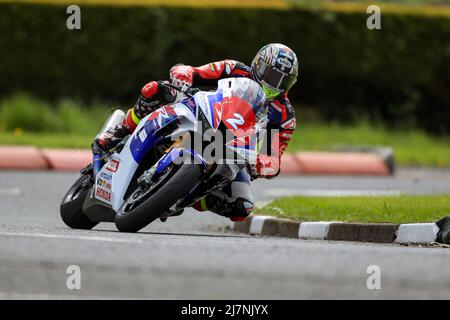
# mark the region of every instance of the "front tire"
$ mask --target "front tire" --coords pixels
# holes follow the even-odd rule
[[[180,167],[173,175],[169,176],[168,180],[157,190],[152,194],[143,202],[131,210],[127,210],[127,200],[116,215],[115,222],[117,229],[122,232],[136,232],[143,228],[169,210],[169,208],[179,200],[187,195],[191,191],[198,181],[202,173],[202,169],[199,165],[185,164]]]
[[[93,222],[86,217],[83,212],[82,207],[87,194],[91,188],[89,183],[90,175],[82,174],[72,186],[69,190],[64,197],[60,206],[60,211],[61,217],[64,223],[71,228],[75,229],[79,229],[90,230],[99,223],[97,222]]]

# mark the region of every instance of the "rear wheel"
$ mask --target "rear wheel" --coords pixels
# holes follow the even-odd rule
[[[171,166],[160,176],[158,180],[149,190],[145,190],[139,187],[129,196],[116,215],[115,220],[115,224],[119,231],[126,232],[136,232],[143,228],[166,213],[172,205],[173,205],[180,199],[186,196],[195,186],[202,173],[200,165],[186,164],[179,167]]]
[[[61,217],[64,223],[71,228],[76,229],[83,229],[88,230],[93,228],[99,222],[93,222],[86,217],[83,212],[82,207],[87,194],[91,188],[90,178],[90,174],[82,174],[72,186],[69,190],[64,197],[60,206],[60,211]]]

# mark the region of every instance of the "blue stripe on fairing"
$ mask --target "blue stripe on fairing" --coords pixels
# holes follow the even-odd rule
[[[189,98],[181,101],[179,102],[183,104],[187,107],[192,111],[191,112],[195,114],[196,106],[194,97]]]
[[[223,93],[222,90],[217,90],[216,92],[208,95],[208,100],[210,109],[211,117],[211,122],[213,125],[214,127],[214,110],[213,106],[215,102],[216,103],[222,101],[223,97]]]
[[[104,163],[103,164],[102,156],[98,154],[93,154],[93,176],[95,177],[99,171],[100,171]]]
[[[130,150],[135,161],[139,164],[141,163],[148,151],[150,151],[154,146],[154,145],[162,139],[160,137],[156,137],[151,134],[148,134],[147,138],[142,142],[139,137],[138,135],[134,136],[130,144]]]
[[[170,152],[164,155],[159,161],[157,165],[156,172],[156,173],[160,173],[172,163],[176,160],[180,158],[185,152],[188,153],[197,159],[198,159],[203,169],[206,170],[207,166],[206,162],[201,155],[194,150],[186,148],[181,149],[179,148],[173,148]]]
[[[179,158],[182,153],[182,150],[177,148],[173,148],[170,152],[164,155],[158,162],[156,170],[156,173],[160,173],[172,163],[177,159]]]
[[[130,144],[130,150],[135,161],[136,161],[139,165],[146,155],[162,138],[158,136],[154,136],[154,132],[158,129],[161,129],[157,123],[157,118],[151,121],[147,121],[141,129],[135,133]],[[139,135],[144,129],[147,136],[142,143]]]
[[[195,158],[200,161],[200,163],[203,169],[205,170],[209,167],[208,166],[205,160],[202,156],[201,154],[200,154],[196,151],[192,149],[184,148],[183,151],[188,153]]]
[[[130,145],[130,150],[135,161],[140,164],[146,154],[163,138],[155,134],[157,131],[174,121],[178,116],[177,114],[167,113],[160,118],[160,113],[152,120],[147,120],[143,127],[138,130],[133,136]],[[146,137],[142,142],[139,135],[145,129]],[[158,122],[159,117],[161,121],[161,126]]]

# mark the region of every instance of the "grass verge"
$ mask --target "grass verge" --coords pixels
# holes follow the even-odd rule
[[[38,147],[61,148],[89,148],[93,139],[102,126],[108,115],[113,110],[102,104],[95,104],[88,106],[83,106],[70,100],[62,101],[52,104],[36,99],[26,94],[21,93],[10,97],[0,102],[0,145],[33,145]]]
[[[300,123],[294,134],[292,141],[289,145],[287,152],[294,152],[300,150],[335,150],[342,146],[346,146],[350,147],[355,146],[367,147],[376,146],[389,146],[393,148],[395,153],[396,163],[405,166],[421,166],[444,167],[450,167],[450,137],[441,138],[433,137],[417,129],[397,131],[375,126],[363,122],[353,126],[345,126],[338,124],[316,124]]]
[[[270,215],[304,221],[335,221],[352,222],[375,223],[406,223],[435,222],[445,216],[450,214],[450,195],[441,195],[419,196],[407,195],[403,196],[375,197],[303,197],[299,196],[291,197],[283,197],[275,200],[263,207],[256,210],[256,214]]]
[[[26,94],[21,93],[10,97],[0,102],[0,132],[26,132],[40,134],[52,134],[56,135],[63,134],[82,135],[95,135],[102,126],[111,110],[113,109],[101,104],[96,104],[85,106],[70,100],[65,100],[52,104],[32,97]]]

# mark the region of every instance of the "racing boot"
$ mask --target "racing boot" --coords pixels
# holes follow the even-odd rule
[[[134,130],[130,127],[128,119],[129,110],[126,115],[122,110],[118,109],[111,114],[106,121],[103,127],[92,143],[92,147],[94,154],[101,154],[111,150],[113,148],[128,135]]]
[[[123,139],[131,133],[131,132],[127,125],[121,123],[115,127],[107,129],[107,130],[99,134],[94,141],[93,148],[98,148],[102,151],[105,152],[110,150],[117,146]]]
[[[254,204],[248,200],[243,198],[238,198],[234,201],[230,202],[223,197],[213,194],[209,194],[198,201],[191,206],[199,212],[206,211],[210,211],[227,218],[234,222],[244,221],[247,217],[254,209]]]

